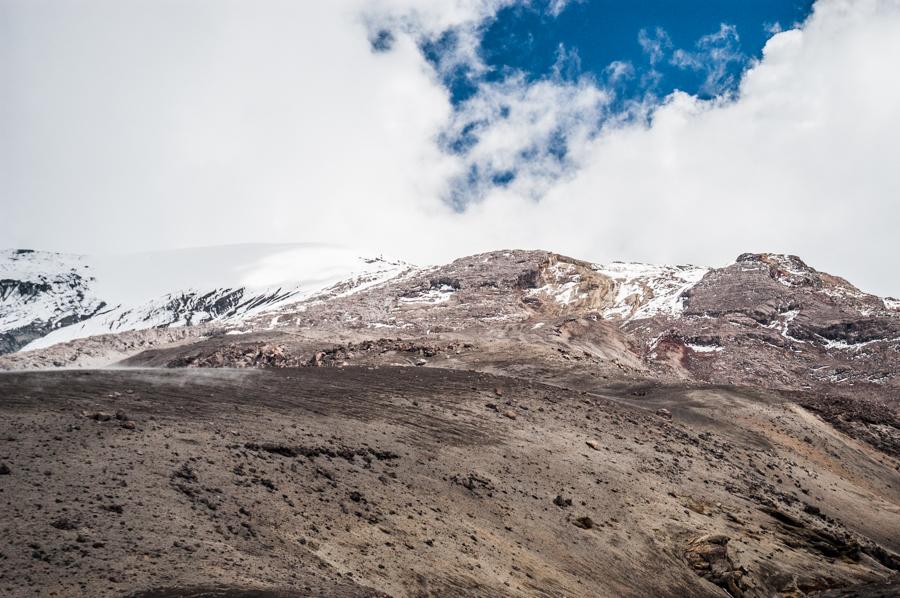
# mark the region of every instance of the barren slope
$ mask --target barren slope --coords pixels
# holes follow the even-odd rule
[[[807,592],[892,579],[900,546],[900,478],[897,461],[851,439],[781,397],[726,387],[616,385],[583,391],[510,378],[433,368],[351,367],[290,370],[144,370],[12,373],[0,376],[0,460],[10,472],[0,477],[4,510],[0,590],[11,596],[123,595],[130,592],[211,586],[292,591],[299,595],[645,596],[723,595],[717,583],[752,596]]]

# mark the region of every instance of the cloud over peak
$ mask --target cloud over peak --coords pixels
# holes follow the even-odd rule
[[[725,24],[691,47],[677,49],[665,33],[648,26],[641,38],[651,66],[665,60],[702,74],[707,85],[699,96],[683,92],[623,98],[616,82],[642,76],[631,63],[617,61],[600,73],[582,72],[565,47],[559,72],[538,79],[516,71],[487,77],[477,45],[486,22],[514,0],[456,0],[438,3],[386,0],[310,4],[279,0],[225,4],[203,0],[180,4],[177,20],[170,5],[101,1],[75,6],[13,0],[5,4],[0,151],[0,194],[5,223],[0,232],[0,245],[93,252],[259,241],[330,241],[370,248],[421,263],[503,246],[542,247],[600,261],[615,259],[720,264],[745,251],[766,250],[798,254],[818,267],[844,275],[867,290],[900,295],[900,278],[888,257],[900,253],[894,224],[900,221],[900,175],[896,167],[896,140],[900,138],[900,82],[894,62],[900,54],[900,4],[894,0],[819,0],[806,23],[772,34],[760,59],[729,86],[723,65],[738,58],[738,31]],[[455,70],[471,79],[470,97],[454,102],[444,77]],[[426,56],[427,45],[449,32],[454,36],[438,62]],[[563,3],[552,2],[544,10],[569,10]]]

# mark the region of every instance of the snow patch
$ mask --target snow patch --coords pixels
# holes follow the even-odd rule
[[[25,250],[5,250],[0,253],[0,324],[0,333],[24,327],[33,323],[53,326],[62,325],[62,320],[86,317],[100,309],[103,303],[95,292],[94,272],[85,256]]]
[[[715,345],[708,345],[685,343],[685,344],[686,347],[696,352],[701,353],[707,353],[720,352],[724,350],[724,347],[719,346]]]
[[[438,304],[448,302],[456,291],[452,286],[446,285],[442,285],[437,289],[430,289],[417,293],[413,295],[399,298],[399,303],[410,304]]]
[[[890,343],[900,341],[900,337],[890,339],[875,339],[867,341],[852,343],[841,340],[825,340],[824,347],[826,349],[851,350],[855,351],[867,346],[878,343]]]
[[[540,295],[547,295],[560,305],[567,306],[575,301],[586,297],[586,293],[579,293],[578,289],[581,279],[574,264],[562,262],[558,262],[547,268],[546,273],[553,279],[542,287],[527,290],[526,294],[531,296]]]
[[[772,322],[766,327],[777,330],[778,330],[782,337],[796,343],[806,344],[806,341],[791,336],[789,329],[791,322],[800,314],[799,310],[795,309],[779,314],[780,319]]]
[[[641,320],[659,315],[678,316],[684,309],[684,294],[702,280],[710,269],[693,266],[661,266],[637,263],[613,262],[605,265],[595,265],[594,270],[612,279],[616,284],[616,294],[613,305],[605,310],[603,314],[606,319]]]
[[[867,295],[865,293],[853,288],[842,286],[837,286],[835,287],[824,287],[818,290],[822,293],[834,299],[845,299],[849,298],[854,299],[864,299]]]

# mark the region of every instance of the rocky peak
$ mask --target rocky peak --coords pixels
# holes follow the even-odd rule
[[[792,287],[802,286],[811,287],[817,287],[823,284],[822,279],[817,271],[806,264],[802,259],[795,255],[791,255],[768,253],[745,253],[738,256],[735,263],[744,268],[748,266],[757,265],[763,271],[767,272],[771,278],[785,286]]]

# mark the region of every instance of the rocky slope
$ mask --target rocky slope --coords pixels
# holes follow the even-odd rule
[[[0,374],[0,430],[1,498],[8,513],[0,522],[11,547],[0,554],[0,589],[11,595],[258,596],[344,595],[351,596],[684,596],[896,596],[900,526],[900,312],[896,301],[872,296],[791,256],[746,253],[724,268],[591,263],[543,251],[503,251],[471,256],[431,269],[375,260],[365,273],[335,269],[286,299],[235,311],[186,308],[194,316],[0,356],[0,369],[117,365],[140,369],[21,372]]]
[[[0,550],[0,593],[6,596],[524,596],[804,596],[834,591],[856,596],[895,596],[900,545],[900,462],[844,435],[782,396],[732,387],[615,384],[580,390],[521,378],[428,367],[377,367],[217,370],[187,369],[23,372],[0,375],[0,449],[3,546]]]

